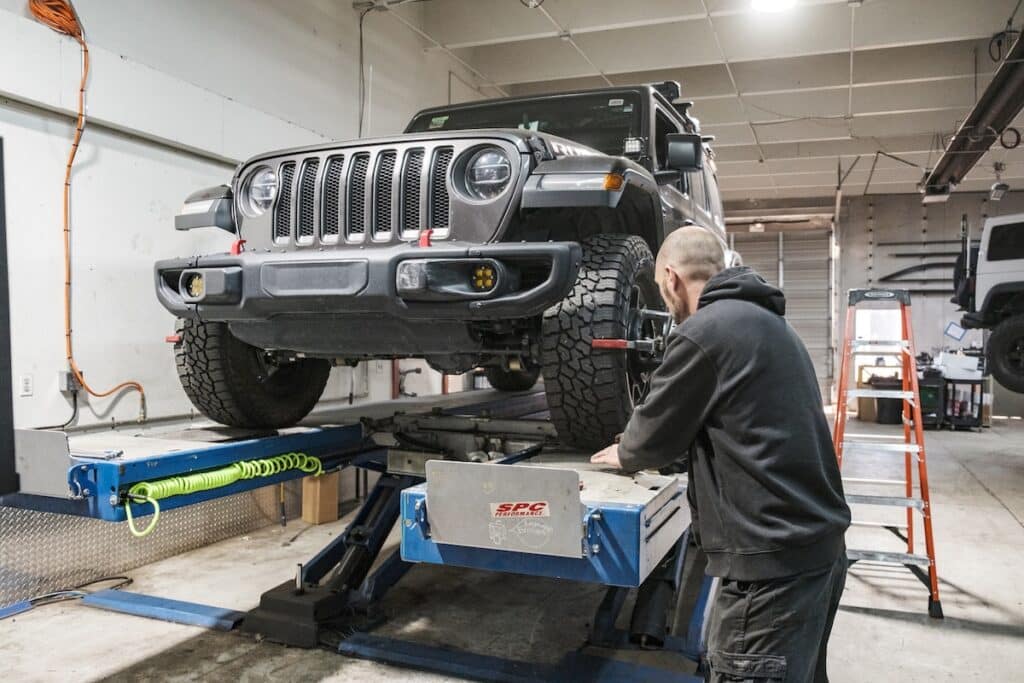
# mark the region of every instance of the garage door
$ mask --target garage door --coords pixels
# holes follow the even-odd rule
[[[735,249],[740,253],[745,264],[756,270],[770,283],[783,288],[787,301],[787,319],[806,345],[814,364],[823,397],[829,401],[832,380],[831,295],[831,231],[795,231],[787,233],[734,233],[732,237]]]

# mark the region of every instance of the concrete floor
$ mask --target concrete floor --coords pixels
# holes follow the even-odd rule
[[[980,433],[927,432],[927,442],[944,621],[927,618],[925,588],[905,570],[860,566],[852,568],[830,646],[830,673],[833,681],[1024,681],[1024,551],[1024,423],[1013,420]],[[387,678],[415,681],[447,679],[345,658],[323,650],[306,651],[257,642],[244,637],[99,611],[72,602],[44,607],[0,623],[0,659],[10,681],[83,680],[324,680],[375,681]],[[594,587],[549,580],[424,566],[413,569],[384,603],[389,619],[377,632],[516,659],[554,661],[566,650],[580,645],[602,592]],[[305,560],[343,528],[343,523],[307,528],[295,521],[286,528],[272,527],[132,571],[135,591],[241,609],[254,606],[261,591],[294,574],[295,563]],[[902,465],[892,457],[848,456],[847,476],[899,476]],[[848,539],[849,547],[902,549],[886,532],[859,531]],[[900,430],[851,422],[849,431],[896,435]]]

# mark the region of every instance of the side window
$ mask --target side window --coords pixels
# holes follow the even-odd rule
[[[716,176],[707,163],[704,168],[707,203],[708,210],[712,217],[713,221],[721,227],[722,211],[720,196]]]
[[[686,174],[687,178],[686,182],[695,207],[699,207],[706,210],[707,203],[703,175],[703,171],[694,171]]]
[[[1024,259],[1024,223],[1012,223],[993,227],[987,249],[987,261],[996,261]]]
[[[666,167],[668,147],[667,136],[670,133],[676,133],[680,132],[677,125],[660,110],[656,110],[655,125],[654,148],[658,169],[664,170]]]

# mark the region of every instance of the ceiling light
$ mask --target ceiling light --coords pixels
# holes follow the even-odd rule
[[[760,222],[755,222],[749,225],[749,232],[755,233],[764,232],[765,228],[764,223]]]
[[[790,8],[795,4],[795,0],[752,0],[751,5],[753,10],[764,12],[776,12],[783,11]]]

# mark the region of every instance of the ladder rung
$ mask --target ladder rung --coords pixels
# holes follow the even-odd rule
[[[851,341],[851,346],[854,348],[858,348],[868,346],[897,346],[903,348],[909,348],[908,340],[874,340],[856,339]]]
[[[907,530],[908,526],[904,523],[900,523],[878,522],[853,520],[851,522],[851,526],[883,528],[893,528],[901,530]]]
[[[924,506],[924,502],[922,499],[892,496],[882,496],[851,494],[846,494],[846,500],[848,503],[857,504],[887,506],[908,507],[923,510]]]
[[[902,399],[910,401],[914,401],[914,392],[910,391],[897,390],[855,389],[848,389],[846,392],[847,398],[891,398]]]
[[[904,438],[902,435],[874,434],[856,433],[846,432],[845,436],[850,437],[850,441],[855,441],[859,439],[895,440],[903,442]]]
[[[846,477],[842,478],[843,483],[864,484],[891,485],[904,485],[907,483],[903,480],[885,479],[859,478],[850,477]]]
[[[896,552],[863,550],[847,549],[847,558],[850,560],[873,562],[883,564],[929,566],[931,564],[930,560],[927,556]]]
[[[842,445],[844,452],[848,450],[869,451],[881,451],[901,453],[920,453],[920,448],[919,444],[897,443],[886,443],[862,441],[849,441],[843,440]]]

